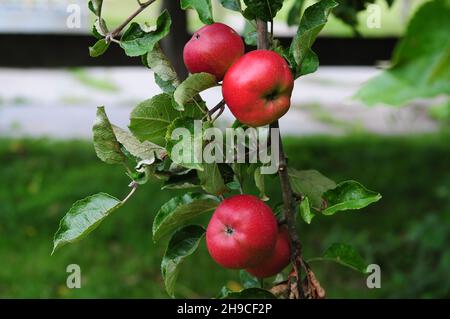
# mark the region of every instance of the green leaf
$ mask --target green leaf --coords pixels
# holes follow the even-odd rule
[[[173,82],[169,81],[165,81],[161,79],[159,75],[155,73],[154,76],[155,79],[155,83],[160,87],[163,92],[169,94],[173,94],[176,89]]]
[[[174,93],[175,106],[177,109],[182,111],[187,103],[191,101],[201,92],[207,89],[218,85],[215,76],[211,74],[202,72],[200,73],[192,74],[177,87]]]
[[[154,162],[156,158],[161,159],[167,154],[164,148],[158,145],[152,143],[148,141],[141,142],[129,132],[117,126],[112,125],[113,131],[118,142],[133,156],[141,160],[146,160],[150,162]]]
[[[400,106],[412,100],[419,98],[429,98],[441,95],[450,95],[450,40],[448,33],[450,26],[450,1],[429,1],[421,6],[409,23],[406,33],[395,49],[392,61],[393,67],[366,83],[354,96],[368,105],[374,105],[380,103],[396,106]]]
[[[259,288],[249,288],[243,290],[239,292],[230,292],[224,297],[221,299],[276,299],[276,298],[272,293],[267,290]]]
[[[257,167],[254,172],[254,178],[255,184],[258,189],[260,192],[259,196],[261,199],[261,200],[265,201],[269,200],[269,197],[266,195],[265,190],[265,175],[263,174],[261,174],[261,167]]]
[[[200,187],[200,181],[197,175],[197,171],[195,170],[188,170],[186,173],[182,174],[175,175],[171,175],[168,180],[163,183],[162,189],[180,189],[195,188]]]
[[[211,1],[209,0],[181,0],[181,8],[185,10],[190,8],[196,10],[198,14],[200,20],[205,24],[210,24],[214,23],[213,17],[212,14],[212,10]]]
[[[362,273],[367,273],[367,264],[358,252],[351,246],[345,244],[339,243],[335,243],[328,247],[322,256],[323,257],[313,258],[307,262],[319,260],[332,261],[348,267],[353,269]]]
[[[311,48],[321,30],[322,30],[326,23],[329,15],[332,9],[338,5],[334,0],[321,0],[321,1],[308,7],[305,11],[302,17],[296,34],[291,44],[290,52],[296,64],[295,69],[295,77],[314,72],[318,66],[317,56],[313,52]],[[305,65],[304,65],[305,61],[309,62]]]
[[[94,46],[89,47],[89,53],[91,57],[98,57],[102,55],[106,52],[110,45],[105,39],[99,39],[94,45]]]
[[[305,2],[305,0],[294,0],[294,2],[288,13],[287,22],[288,26],[298,25],[300,22],[301,13]]]
[[[186,168],[192,169],[203,170],[202,159],[202,154],[203,136],[202,131],[203,123],[200,121],[196,122],[195,119],[188,117],[181,117],[176,119],[167,127],[166,140],[166,148],[173,162]]]
[[[202,163],[202,170],[198,170],[197,172],[200,183],[203,189],[208,193],[216,195],[221,195],[228,190],[218,166],[218,164],[214,163]]]
[[[59,228],[54,237],[53,253],[59,248],[69,243],[72,243],[83,238],[96,228],[97,228],[102,221],[115,210],[121,206],[122,202],[119,200],[105,193],[100,193],[75,202],[69,211],[60,222]]]
[[[108,30],[106,23],[104,19],[96,19],[96,20],[93,25],[92,32],[94,36],[98,39],[101,39],[105,37],[106,35],[106,33],[102,30]]]
[[[283,4],[283,0],[243,0],[247,7],[244,12],[244,15],[247,19],[252,20],[258,18],[264,21],[271,21],[276,15],[278,11],[282,8]]]
[[[145,54],[150,51],[152,51],[156,43],[166,36],[170,32],[171,20],[170,15],[166,9],[160,15],[157,20],[156,29],[148,32],[144,30],[142,26],[135,22],[131,23],[131,24],[127,30],[123,35],[120,41],[120,45],[124,50],[127,55],[131,57],[140,56]]]
[[[125,156],[121,150],[121,147],[115,135],[111,124],[105,112],[105,107],[98,107],[97,112],[96,119],[93,126],[93,137],[94,147],[97,155],[99,159],[106,163],[111,164],[119,164],[125,162],[126,159]]]
[[[162,90],[167,93],[174,93],[175,89],[180,83],[177,74],[172,65],[162,50],[158,43],[153,47],[153,50],[149,51],[146,57],[147,66],[153,70],[155,74],[155,80]]]
[[[101,14],[103,0],[90,0],[88,3],[88,7],[96,16],[100,16]]]
[[[174,291],[175,285],[180,269],[181,265],[185,259],[187,257],[194,253],[198,246],[205,232],[203,227],[195,225],[191,225],[180,229],[176,232],[175,232],[170,240],[161,264],[161,270],[167,293],[172,297],[174,297]]]
[[[130,131],[141,141],[146,140],[161,146],[165,146],[165,139],[168,126],[177,118],[184,115],[196,118],[202,118],[203,114],[196,105],[192,103],[187,107],[185,112],[181,112],[174,109],[172,105],[173,101],[171,96],[167,94],[160,94],[139,104],[132,112],[130,118]]]
[[[213,211],[219,205],[219,200],[214,196],[196,193],[188,193],[182,196],[175,197],[162,205],[155,218],[153,224],[152,232],[154,241],[158,241],[163,237],[176,229],[182,225],[188,220],[205,213]]]
[[[257,46],[257,33],[255,28],[252,24],[247,21],[246,21],[244,29],[244,40],[247,45],[256,46]]]
[[[310,205],[308,197],[304,197],[301,202],[299,206],[299,211],[302,218],[307,224],[311,224],[311,222],[315,215],[312,212],[310,208]]]
[[[226,286],[223,286],[216,297],[216,299],[222,299],[227,298],[225,297],[233,291]]]
[[[288,172],[292,186],[294,192],[308,197],[313,207],[319,209],[322,207],[323,202],[322,195],[327,191],[336,187],[336,183],[315,170],[307,170],[299,171],[289,167]]]
[[[327,206],[321,213],[325,215],[332,215],[339,211],[347,210],[360,209],[365,207],[372,203],[376,202],[381,198],[381,194],[369,190],[359,183],[355,181],[346,181],[337,185],[337,187],[328,191],[323,194],[323,197],[326,202]]]
[[[259,279],[253,276],[246,271],[244,270],[240,270],[240,281],[243,287],[246,288],[260,288],[260,283]]]
[[[242,10],[241,5],[241,1],[239,0],[219,0],[222,6],[226,8],[234,11],[241,12]]]

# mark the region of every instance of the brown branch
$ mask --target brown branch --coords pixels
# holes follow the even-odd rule
[[[138,1],[139,5],[139,7],[121,24],[112,31],[108,33],[106,37],[106,41],[108,42],[112,41],[115,37],[119,35],[122,30],[137,16],[149,6],[157,0],[149,0],[145,2],[142,2]]]
[[[225,105],[225,101],[223,100],[218,103],[218,104],[208,111],[209,116],[211,116],[219,110],[223,110]]]
[[[290,237],[292,253],[291,254],[291,262],[293,267],[295,279],[296,281],[294,286],[290,279],[288,282],[288,296],[298,296],[302,299],[304,297],[303,288],[301,282],[301,269],[302,267],[301,244],[297,230],[295,214],[296,208],[296,204],[289,178],[287,168],[287,160],[284,151],[281,135],[279,135],[279,164],[278,171],[280,179],[284,208],[284,219],[288,227]],[[257,41],[258,49],[269,49],[269,41],[267,23],[261,20],[257,20],[257,33],[258,37]],[[270,128],[279,129],[279,125],[278,121],[276,121],[270,125]],[[291,293],[291,289],[297,290],[297,293]]]

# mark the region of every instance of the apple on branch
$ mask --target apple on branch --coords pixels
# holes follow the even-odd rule
[[[256,267],[272,255],[277,239],[277,221],[270,207],[254,195],[236,195],[224,200],[216,209],[209,223],[206,233],[206,241],[208,250],[212,258],[220,265],[225,268],[236,269],[242,269],[252,267]]]
[[[233,64],[227,72],[223,81],[222,89],[224,100],[235,117],[242,123],[254,127],[263,126],[271,123],[277,120],[281,117],[289,110],[291,94],[293,89],[294,83],[292,74],[287,63],[280,55],[275,52],[267,50],[255,50],[246,54]]]
[[[184,48],[183,55],[184,62],[189,72],[194,73],[206,72],[214,75],[219,83],[223,78],[230,66],[244,54],[245,50],[245,46],[239,34],[227,25],[220,23],[215,23],[203,27],[194,33],[192,37],[186,44]]]

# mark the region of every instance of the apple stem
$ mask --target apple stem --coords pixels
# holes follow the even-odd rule
[[[279,163],[278,170],[280,181],[284,206],[284,219],[287,225],[289,234],[292,252],[291,253],[291,262],[293,267],[296,280],[296,287],[298,291],[293,294],[303,298],[305,297],[301,278],[301,267],[302,269],[304,264],[301,252],[301,244],[296,225],[296,203],[289,178],[287,167],[287,161],[280,133],[279,138]],[[257,19],[257,48],[266,50],[269,49],[268,24],[264,21]],[[280,129],[278,120],[270,124],[270,128]],[[292,296],[291,291],[294,285],[290,284],[288,286],[288,296]],[[288,283],[292,283],[290,279]]]

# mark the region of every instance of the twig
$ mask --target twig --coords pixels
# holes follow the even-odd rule
[[[142,2],[138,0],[139,6],[136,10],[136,11],[131,14],[126,20],[112,31],[107,34],[105,38],[107,42],[109,42],[113,41],[116,36],[119,35],[122,30],[137,16],[143,11],[150,5],[156,1],[157,0],[149,0],[145,2]]]
[[[284,218],[288,227],[290,237],[292,253],[291,254],[291,262],[294,269],[294,273],[297,281],[295,286],[298,290],[299,293],[291,294],[289,291],[289,295],[297,295],[303,298],[304,296],[303,288],[301,282],[301,266],[302,268],[301,245],[296,227],[295,208],[296,204],[293,195],[292,189],[289,178],[287,168],[287,162],[281,137],[279,134],[279,165],[278,170],[280,178],[281,187],[284,206]],[[261,20],[257,20],[257,30],[258,40],[257,38],[258,49],[269,49],[269,40],[267,27],[267,23]],[[270,125],[270,129],[274,128],[278,129],[280,124],[276,121]],[[293,287],[290,280],[288,290],[289,290]]]
[[[215,106],[210,110],[208,112],[209,116],[211,116],[216,112],[219,110],[223,109],[225,105],[225,101],[223,100],[221,101]]]

